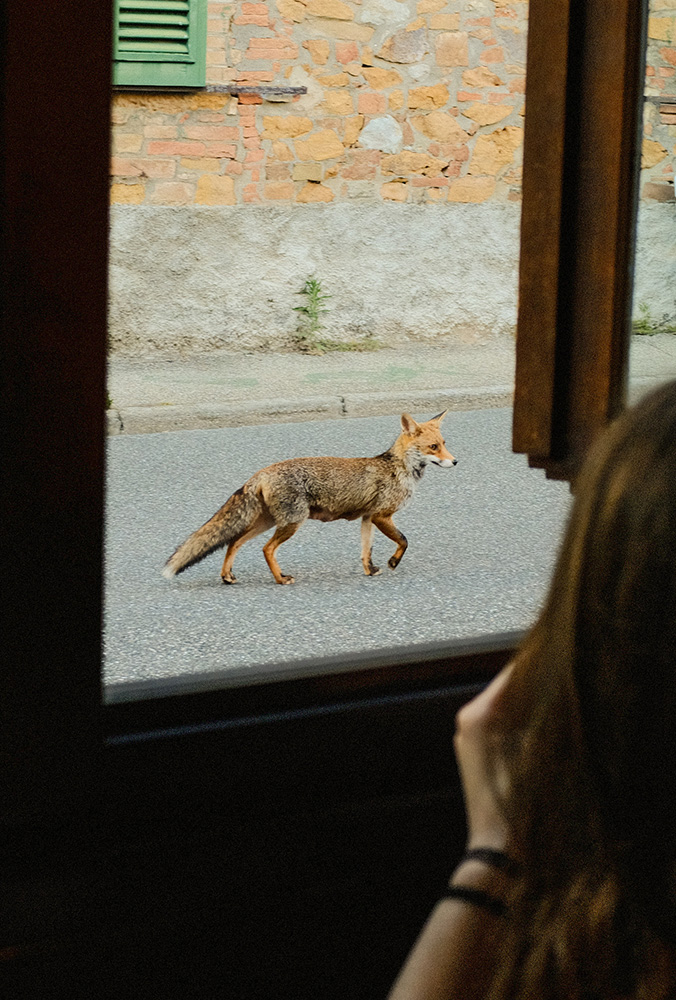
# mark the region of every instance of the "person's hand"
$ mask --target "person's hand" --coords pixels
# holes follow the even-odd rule
[[[514,665],[509,663],[482,692],[459,711],[456,717],[456,730],[454,745],[464,793],[468,832],[467,848],[485,847],[514,854],[514,848],[505,816],[500,804],[510,794],[510,774],[505,752],[505,735],[514,731],[519,719],[518,707],[510,696],[509,684]]]

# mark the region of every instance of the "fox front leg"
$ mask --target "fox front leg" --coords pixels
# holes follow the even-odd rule
[[[263,554],[276,582],[283,585],[293,584],[295,580],[293,576],[282,574],[275,554],[278,547],[294,535],[303,522],[299,522],[288,524],[278,527],[274,534],[263,548]]]
[[[362,518],[361,531],[361,558],[366,576],[374,576],[380,574],[380,569],[372,563],[372,546],[374,526],[370,517],[366,516]]]
[[[407,540],[405,536],[393,523],[391,516],[378,516],[374,515],[372,519],[375,526],[387,537],[396,542],[398,546],[392,557],[388,560],[388,564],[391,569],[395,569],[401,560],[408,546]]]

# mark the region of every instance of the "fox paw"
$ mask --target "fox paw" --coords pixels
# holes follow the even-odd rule
[[[295,578],[291,576],[286,575],[282,575],[280,580],[277,582],[283,585],[286,585],[295,583]]]
[[[379,575],[381,572],[380,568],[371,563],[366,571],[366,575],[373,576]]]
[[[231,573],[224,575],[223,574],[221,578],[223,584],[233,584],[237,583],[237,578]]]
[[[391,569],[395,569],[398,565],[400,560],[396,556],[392,556],[388,561],[388,565]]]

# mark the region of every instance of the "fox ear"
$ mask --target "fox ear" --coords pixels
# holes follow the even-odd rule
[[[403,413],[401,417],[401,424],[404,431],[410,434],[416,434],[419,428],[415,420],[407,413]]]
[[[429,422],[432,422],[440,424],[443,420],[447,414],[448,410],[444,410],[439,414],[431,419]]]

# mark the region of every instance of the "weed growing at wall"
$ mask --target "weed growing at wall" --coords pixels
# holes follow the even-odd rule
[[[302,352],[312,354],[323,354],[329,351],[371,351],[379,349],[382,345],[375,338],[367,336],[358,341],[338,341],[319,336],[322,330],[321,315],[328,310],[324,303],[332,296],[324,292],[320,280],[312,275],[306,279],[303,287],[298,294],[306,296],[304,304],[292,308],[300,314],[296,337],[299,348]]]
[[[667,333],[676,334],[676,313],[663,313],[661,319],[656,319],[652,317],[649,307],[646,302],[641,302],[638,307],[639,317],[633,320],[632,325],[632,333],[638,335],[653,335],[659,333]]]
[[[299,315],[299,322],[296,335],[300,350],[306,353],[324,353],[319,335],[322,328],[320,315],[328,310],[324,304],[331,296],[323,291],[320,280],[311,274],[305,281],[304,286],[298,294],[306,296],[304,304],[293,308]]]

